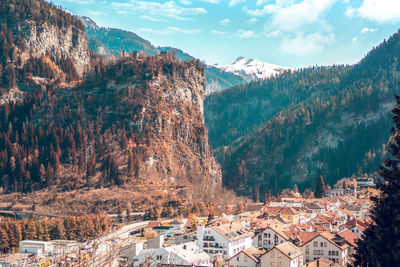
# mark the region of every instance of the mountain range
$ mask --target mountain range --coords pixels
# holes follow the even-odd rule
[[[168,47],[155,47],[150,42],[131,32],[113,28],[99,27],[91,18],[84,16],[78,16],[85,26],[85,31],[87,35],[88,45],[91,50],[104,57],[108,57],[112,56],[117,57],[123,52],[129,53],[133,51],[142,51],[149,55],[154,55],[170,51],[174,53],[176,57],[183,61],[196,59],[187,53],[178,48]],[[254,79],[265,79],[281,73],[289,68],[275,65],[252,59],[246,59],[240,58],[233,63],[223,67],[213,66],[205,64],[206,86],[206,93],[223,90],[235,85],[243,84]]]
[[[295,70],[241,57],[225,67],[208,66],[178,48],[154,47],[150,42],[131,32],[101,27],[85,16],[78,18],[42,0],[12,0],[0,2],[0,184],[1,190],[0,203],[14,203],[44,211],[92,212],[115,211],[125,202],[129,202],[141,211],[152,205],[161,205],[168,200],[190,203],[213,201],[227,203],[237,198],[222,185],[248,197],[256,190],[262,194],[279,192],[296,184],[301,190],[314,187],[317,176],[322,175],[330,186],[340,179],[354,174],[374,172],[386,154],[391,125],[390,112],[400,77],[400,33],[396,33],[371,51],[358,64],[308,68]]]

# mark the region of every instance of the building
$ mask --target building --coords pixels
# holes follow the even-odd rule
[[[140,255],[140,254],[144,249],[144,240],[137,240],[131,244],[120,248],[120,255],[121,257],[126,259],[129,263],[132,263],[134,259],[134,257]]]
[[[20,253],[25,253],[36,254],[41,255],[43,252],[43,254],[50,253],[53,251],[53,245],[51,242],[39,241],[27,240],[24,240],[20,241],[19,246]]]
[[[290,242],[285,242],[278,245],[268,250],[265,254],[260,257],[260,267],[268,267],[272,266],[283,267],[303,267],[303,262],[304,252],[299,248]]]
[[[163,248],[153,249],[146,249],[141,252],[139,256],[133,257],[134,259],[133,266],[161,266],[165,265],[169,266],[173,265],[182,266],[190,266],[211,267],[212,265],[209,255],[206,253],[195,244],[195,242],[188,242],[182,244]]]
[[[247,230],[238,222],[234,221],[229,223],[221,224],[217,224],[206,226],[198,226],[197,231],[197,245],[201,248],[212,257],[215,256],[223,256],[224,259],[228,259],[239,252],[248,248],[252,246],[252,239],[253,233]]]
[[[300,221],[300,215],[298,211],[294,208],[290,207],[273,207],[268,206],[266,209],[265,214],[268,216],[263,216],[268,218],[272,216],[278,216],[278,215],[289,221],[292,224],[298,224]]]
[[[258,249],[254,247],[250,247],[250,248],[244,250],[233,256],[228,260],[227,261],[227,265],[230,267],[255,267],[259,266],[260,258],[264,253],[266,251]]]
[[[328,190],[328,196],[331,197],[336,197],[348,195],[352,196],[356,196],[356,189],[330,189],[332,190]]]
[[[253,244],[255,247],[269,249],[272,247],[285,242],[289,240],[287,236],[279,226],[275,225],[273,226],[269,226],[265,229],[261,229],[261,231],[257,232],[253,239]]]
[[[295,243],[299,247],[303,250],[305,256],[304,263],[325,257],[332,261],[341,265],[347,264],[349,257],[349,246],[346,242],[344,238],[335,235],[329,232],[316,233],[314,232],[300,232]]]
[[[337,233],[337,235],[345,239],[346,243],[350,246],[349,253],[349,255],[353,255],[357,246],[356,242],[361,238],[351,231],[347,229],[346,229]]]
[[[341,265],[336,264],[330,260],[326,258],[320,258],[313,261],[307,263],[302,266],[305,267],[336,267]]]

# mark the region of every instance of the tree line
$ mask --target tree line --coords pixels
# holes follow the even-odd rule
[[[84,215],[80,216],[70,216],[62,218],[43,218],[42,220],[36,219],[22,219],[0,218],[0,252],[5,253],[9,253],[15,251],[19,246],[19,242],[22,240],[38,240],[42,241],[59,240],[89,240],[100,236],[108,232],[112,227],[111,219],[105,215]]]

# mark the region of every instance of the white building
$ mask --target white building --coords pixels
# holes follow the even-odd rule
[[[304,259],[304,263],[315,260],[322,257],[327,258],[335,263],[342,265],[346,265],[349,259],[349,245],[345,242],[344,238],[338,237],[328,232],[314,233],[316,232],[302,232],[299,234],[300,242],[297,246],[302,249],[305,255]]]
[[[27,240],[21,240],[19,244],[20,253],[28,253],[41,255],[43,253],[49,253],[53,251],[53,244],[50,242],[41,241]]]
[[[247,230],[238,222],[231,222],[224,224],[218,224],[206,226],[199,226],[197,229],[197,245],[210,255],[211,257],[220,255],[225,259],[229,259],[234,255],[241,251],[251,247],[252,245],[252,239],[253,233]]]
[[[179,245],[156,249],[146,249],[142,251],[139,256],[134,257],[133,266],[149,266],[168,265],[191,266],[202,266],[207,267],[212,266],[209,255],[202,250],[193,242],[188,242]]]
[[[260,267],[268,267],[272,266],[285,267],[303,267],[303,262],[304,252],[299,248],[290,242],[285,242],[278,245],[268,250],[265,254],[261,256],[260,261]]]

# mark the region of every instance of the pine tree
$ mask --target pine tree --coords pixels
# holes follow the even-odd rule
[[[400,96],[396,95],[396,102],[397,106],[392,110],[393,115],[392,119],[395,125],[392,129],[393,135],[390,139],[389,144],[389,151],[393,157],[385,159],[383,165],[379,169],[379,174],[381,178],[377,183],[377,187],[380,191],[379,197],[372,198],[374,205],[371,211],[371,218],[374,222],[364,231],[362,239],[358,240],[353,266],[400,266],[400,172]]]
[[[326,196],[327,194],[327,189],[326,189],[324,181],[323,176],[319,176],[317,183],[317,185],[314,193],[316,198],[321,198]]]
[[[259,202],[259,188],[260,187],[256,186],[254,188],[253,194],[254,200],[255,202]]]
[[[4,253],[8,252],[9,248],[9,237],[7,233],[4,229],[0,227],[0,252]]]

